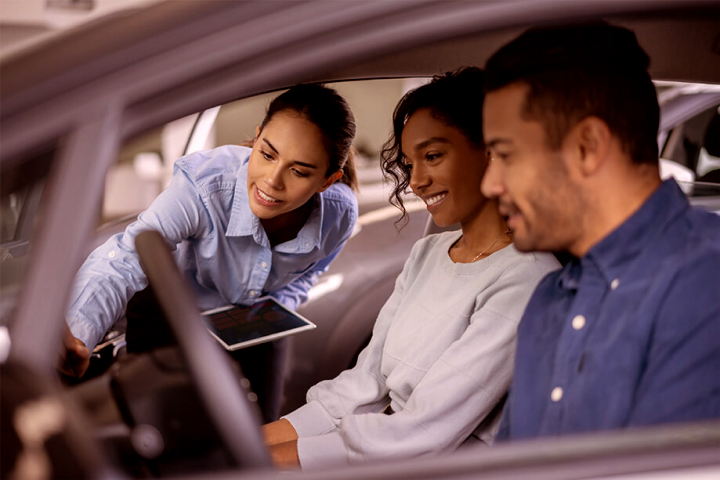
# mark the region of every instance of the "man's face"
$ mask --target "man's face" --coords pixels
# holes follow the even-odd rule
[[[515,83],[487,94],[483,110],[483,133],[491,160],[480,188],[485,196],[498,199],[500,213],[507,218],[508,226],[513,232],[516,247],[522,251],[554,251],[571,250],[582,236],[584,203],[581,189],[572,178],[570,156],[572,151],[564,145],[558,150],[549,149],[541,122],[523,119],[523,112],[528,85]]]

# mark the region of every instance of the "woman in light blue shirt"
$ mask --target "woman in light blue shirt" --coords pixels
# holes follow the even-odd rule
[[[73,337],[68,335],[66,346],[78,373],[82,375],[88,367],[89,353],[112,325],[120,318],[132,297],[149,285],[134,248],[135,235],[144,230],[158,230],[174,251],[175,258],[193,287],[202,310],[233,304],[250,304],[267,293],[294,311],[307,297],[307,292],[339,252],[352,233],[357,217],[357,203],[353,191],[355,174],[350,152],[355,130],[354,118],[345,100],[333,90],[320,85],[297,85],[273,100],[262,123],[257,129],[252,148],[227,146],[188,155],[176,161],[172,183],[124,232],[111,238],[91,254],[77,274],[66,319]]]

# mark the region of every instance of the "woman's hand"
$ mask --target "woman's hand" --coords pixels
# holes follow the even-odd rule
[[[80,340],[73,336],[69,328],[66,325],[63,337],[64,350],[60,355],[58,369],[66,375],[76,378],[81,378],[88,369],[90,361],[90,352],[86,345]]]
[[[297,442],[298,436],[296,431],[290,422],[284,418],[279,420],[262,426],[262,432],[269,450],[273,462],[277,467],[284,468],[295,468],[300,466],[300,463],[297,448]]]
[[[283,443],[297,440],[298,438],[297,432],[289,421],[283,418],[277,421],[262,426],[262,431],[266,445],[270,446]]]

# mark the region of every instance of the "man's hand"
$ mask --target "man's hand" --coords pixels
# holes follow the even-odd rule
[[[58,369],[66,375],[76,378],[81,378],[88,369],[90,361],[90,351],[82,341],[73,336],[69,328],[65,326],[63,341],[64,348],[59,361]]]

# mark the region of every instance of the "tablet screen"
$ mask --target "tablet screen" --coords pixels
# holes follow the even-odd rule
[[[250,307],[232,305],[209,311],[203,312],[208,324],[208,328],[215,338],[228,350],[234,350],[269,341],[302,331],[313,329],[315,325],[296,313],[289,310],[280,304],[272,297],[264,297],[259,299]]]

